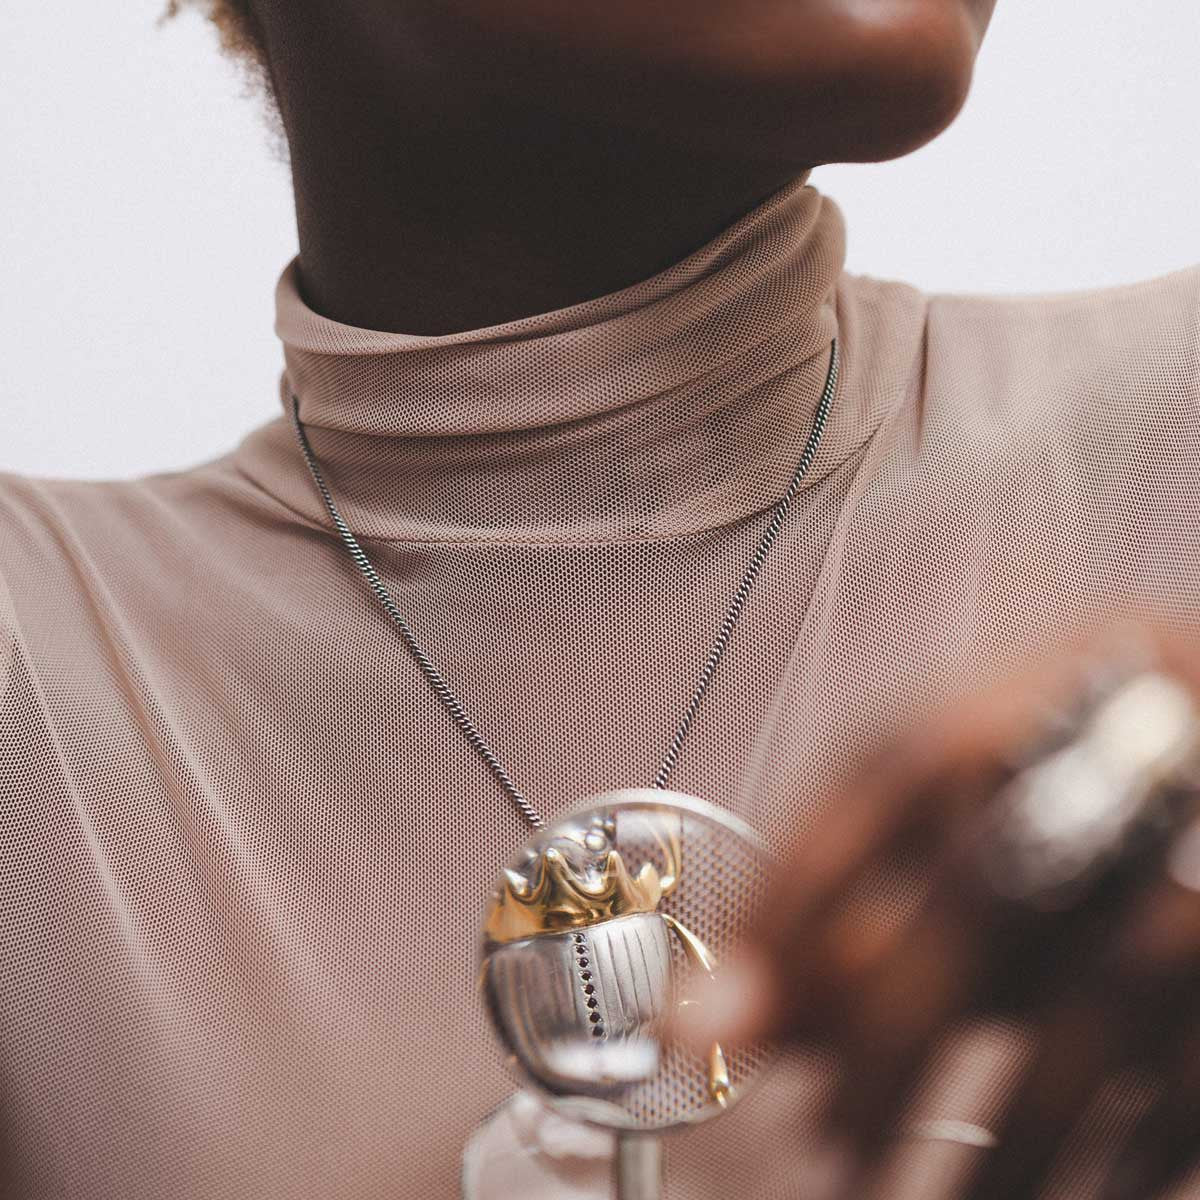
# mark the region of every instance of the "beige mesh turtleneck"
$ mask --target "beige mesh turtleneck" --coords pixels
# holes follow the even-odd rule
[[[821,448],[740,623],[671,783],[743,814],[778,847],[825,819],[824,793],[861,750],[933,702],[1111,610],[1143,605],[1200,634],[1200,267],[1121,287],[1038,296],[929,295],[905,284],[845,273],[843,216],[801,176],[680,263],[629,288],[565,309],[438,338],[340,326],[305,307],[294,262],[279,279],[277,328],[287,357],[281,399],[293,391],[332,488],[414,627],[530,800],[551,817],[591,792],[649,781],[770,508],[790,481],[838,338],[842,371]],[[283,414],[223,457],[190,470],[113,483],[0,476],[0,1190],[32,1200],[280,1197],[289,1200],[414,1200],[457,1195],[463,1141],[513,1089],[474,996],[476,914],[496,867],[524,837],[524,824],[442,711],[334,537]],[[812,1137],[806,1118],[816,1083],[793,1061],[725,1118],[669,1145],[668,1197],[801,1200]],[[1008,1051],[947,1068],[932,1115],[987,1123],[1002,1092]],[[916,1194],[955,1151],[934,1141],[911,1148]],[[880,910],[904,899],[901,879],[880,882]]]

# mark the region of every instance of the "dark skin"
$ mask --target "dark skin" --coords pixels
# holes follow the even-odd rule
[[[941,133],[962,107],[995,0],[611,0],[603,5],[564,4],[559,0],[447,0],[435,5],[394,0],[252,0],[250,11],[289,139],[298,216],[301,284],[309,305],[329,318],[372,329],[436,335],[486,326],[581,302],[639,281],[678,261],[803,170],[826,162],[879,161],[907,153]],[[719,1004],[702,1005],[724,1041],[760,1033],[833,1047],[843,1064],[843,1088],[825,1115],[855,1146],[854,1196],[875,1188],[910,1087],[943,1035],[964,1015],[1014,1013],[1048,1032],[1018,1092],[1000,1150],[985,1156],[973,1187],[976,1200],[1036,1197],[1072,1124],[1108,1075],[1134,1065],[1160,1080],[1165,1090],[1109,1183],[1111,1197],[1154,1196],[1195,1154],[1189,1118],[1200,1104],[1200,1026],[1192,1016],[1200,971],[1200,895],[1168,879],[1159,864],[1080,917],[1049,922],[997,907],[956,855],[973,837],[999,762],[1029,729],[1045,691],[1071,674],[1066,660],[952,712],[867,765],[828,811],[837,814],[799,844],[745,967],[757,983],[722,1020]],[[931,894],[919,911],[885,937],[840,915],[838,900],[865,873],[903,848],[930,861]],[[1195,654],[1162,635],[1165,656],[1199,694],[1200,670]]]
[[[435,5],[391,0],[254,0],[251,7],[289,140],[297,210],[302,284],[307,302],[327,317],[366,327],[419,334],[441,334],[498,323],[590,299],[647,277],[684,257],[802,170],[824,162],[881,160],[913,150],[945,128],[961,108],[994,0],[672,0],[612,0],[602,5],[561,4],[558,0],[449,0]]]

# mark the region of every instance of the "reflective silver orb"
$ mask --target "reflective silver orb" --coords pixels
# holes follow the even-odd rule
[[[592,797],[576,810],[535,835],[498,878],[485,910],[480,974],[489,1014],[515,1065],[567,1115],[617,1129],[648,1132],[689,1124],[720,1114],[741,1095],[768,1056],[765,1046],[730,1050],[715,1044],[699,1055],[670,1039],[669,1025],[695,977],[713,976],[759,915],[768,882],[769,858],[748,826],[720,809],[689,796],[652,789],[631,789]]]

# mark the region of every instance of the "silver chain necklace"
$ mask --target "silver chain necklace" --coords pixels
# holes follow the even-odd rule
[[[394,625],[435,695],[506,794],[534,829],[545,828],[545,820],[519,789],[434,662],[429,658],[373,565],[341,515],[315,457],[299,415],[299,397],[292,392],[291,418],[306,465],[335,527],[359,571]],[[806,444],[787,490],[772,510],[771,517],[722,620],[692,694],[676,726],[652,786],[663,790],[679,758],[679,754],[764,562],[781,529],[790,506],[814,458],[827,420],[837,382],[839,355],[836,337],[831,343],[829,369]]]

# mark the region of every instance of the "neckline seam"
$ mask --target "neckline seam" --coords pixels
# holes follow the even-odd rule
[[[374,535],[355,530],[355,536],[360,542],[391,547],[418,550],[441,547],[480,548],[486,547],[544,549],[562,549],[673,544],[728,530],[768,513],[780,501],[778,496],[760,507],[715,524],[698,526],[671,536],[559,538],[517,538],[497,536],[418,538],[407,535]],[[337,531],[330,525],[296,507],[268,488],[234,456],[232,467],[254,489],[307,527],[337,541]],[[833,463],[821,475],[810,475],[796,497],[807,497],[855,458],[863,446],[859,446],[843,459]]]

